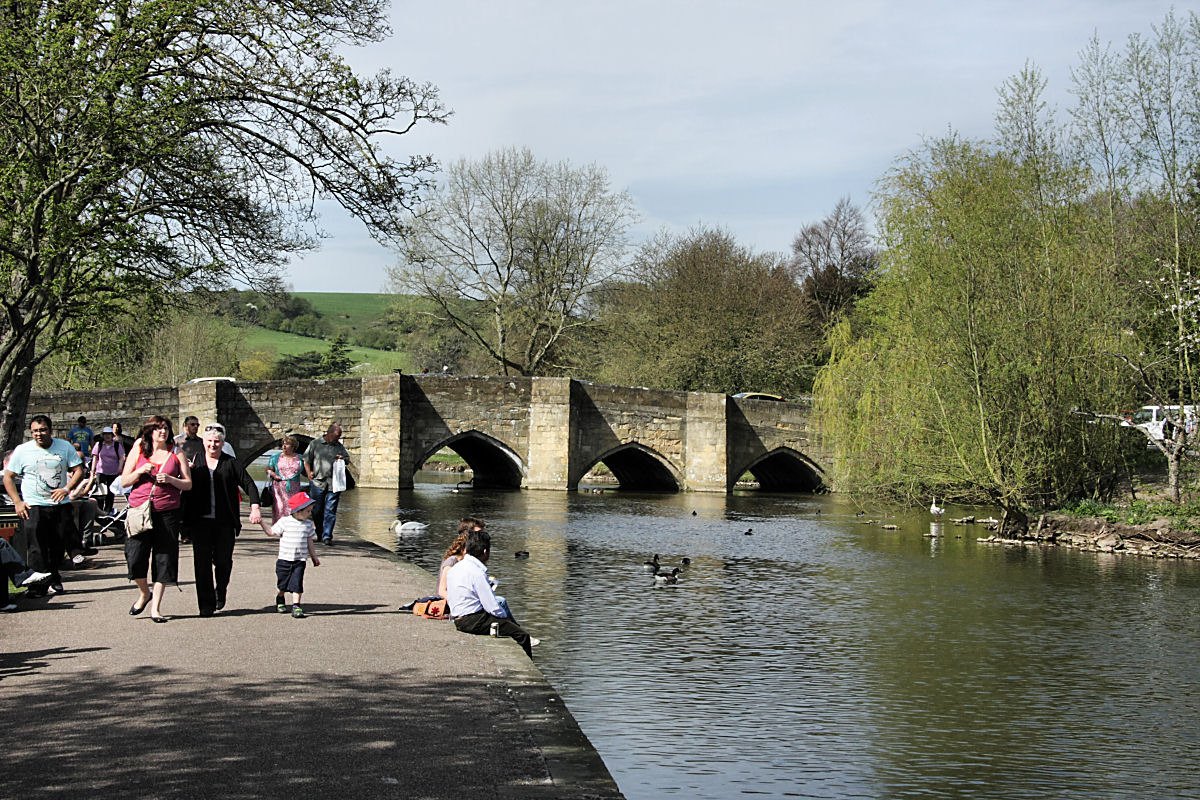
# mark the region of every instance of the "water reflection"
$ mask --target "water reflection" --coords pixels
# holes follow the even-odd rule
[[[669,795],[721,799],[745,793],[773,797],[979,797],[1014,798],[1196,796],[1194,762],[1200,751],[1194,607],[1200,595],[1196,564],[976,543],[984,527],[932,524],[924,511],[861,510],[839,497],[451,492],[450,485],[423,484],[406,493],[359,489],[344,496],[338,527],[382,544],[432,571],[465,513],[487,518],[493,537],[492,569],[525,627],[545,641],[535,656],[631,800]],[[657,586],[641,565],[652,554],[683,569],[677,586]],[[430,523],[424,534],[397,538],[389,527],[397,518]]]

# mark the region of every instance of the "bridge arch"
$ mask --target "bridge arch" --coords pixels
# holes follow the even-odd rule
[[[273,440],[259,443],[253,449],[237,453],[238,460],[247,467],[256,459],[271,450],[282,448],[282,437]],[[290,435],[295,437],[299,443],[298,453],[303,454],[309,445],[316,437],[297,432],[287,432],[284,436]]]
[[[793,448],[782,446],[763,454],[741,469],[729,472],[734,482],[742,475],[747,472],[751,473],[759,484],[760,490],[778,492],[817,492],[825,488],[824,473],[814,461]]]
[[[472,470],[474,475],[473,484],[476,488],[490,488],[517,489],[521,488],[525,472],[525,467],[519,455],[506,444],[477,430],[468,430],[440,441],[423,454],[415,468],[419,469],[424,462],[441,450],[448,447],[460,456]]]
[[[683,477],[671,462],[652,449],[636,442],[630,442],[615,447],[606,452],[587,465],[583,471],[584,475],[598,463],[604,463],[609,469],[617,480],[621,489],[651,491],[678,492],[683,485]]]

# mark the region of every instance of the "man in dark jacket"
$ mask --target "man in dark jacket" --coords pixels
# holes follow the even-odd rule
[[[250,502],[249,523],[254,526],[261,522],[259,495],[255,482],[235,458],[223,452],[224,432],[220,425],[213,424],[206,427],[203,435],[204,451],[193,466],[193,488],[184,495],[185,531],[192,542],[197,598],[200,616],[210,616],[225,606],[228,586],[232,570],[234,543],[241,529],[239,487]]]

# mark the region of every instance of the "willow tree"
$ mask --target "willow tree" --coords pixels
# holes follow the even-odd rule
[[[1097,245],[1094,216],[1081,201],[1087,176],[1061,157],[1045,140],[1021,138],[1021,120],[1036,112],[1036,89],[1026,82],[1014,85],[1014,116],[1001,125],[1009,133],[995,146],[944,137],[903,161],[883,179],[878,200],[884,249],[877,287],[834,332],[832,363],[818,376],[818,405],[825,430],[835,448],[841,483],[909,498],[935,495],[995,503],[1004,509],[1006,529],[1023,529],[1029,510],[1098,489],[1109,471],[1118,442],[1116,427],[1090,424],[1070,412],[1079,407],[1114,407],[1125,383],[1116,377],[1117,364],[1106,354],[1121,346],[1111,319],[1116,290],[1103,279],[1106,261]]]
[[[372,0],[15,0],[0,5],[0,281],[0,438],[7,447],[20,437],[34,369],[46,358],[87,335],[91,315],[127,308],[144,318],[155,314],[172,292],[194,285],[219,285],[237,275],[251,281],[278,268],[289,253],[313,245],[313,199],[332,198],[382,239],[397,236],[433,165],[429,158],[392,158],[383,152],[384,142],[422,122],[444,119],[435,88],[390,75],[357,76],[340,55],[345,47],[385,36],[385,3]]]

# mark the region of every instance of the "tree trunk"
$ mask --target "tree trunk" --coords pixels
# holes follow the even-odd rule
[[[1029,521],[1027,515],[1019,509],[1002,505],[1002,515],[999,532],[1002,538],[1021,538],[1027,534]]]
[[[1179,505],[1181,498],[1179,481],[1181,460],[1185,448],[1177,439],[1174,446],[1168,448],[1167,454],[1168,470],[1168,489],[1172,502]]]
[[[22,348],[17,362],[22,365],[15,370],[13,380],[0,387],[0,449],[7,453],[25,440],[25,423],[32,386],[33,370],[32,365],[36,342],[31,341]]]

